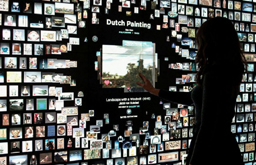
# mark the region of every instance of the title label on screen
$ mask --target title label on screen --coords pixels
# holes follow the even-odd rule
[[[123,20],[115,20],[107,19],[106,22],[107,25],[118,26],[124,26],[131,27],[144,28],[151,29],[151,25],[152,24],[143,22],[131,21],[126,21],[126,22]]]

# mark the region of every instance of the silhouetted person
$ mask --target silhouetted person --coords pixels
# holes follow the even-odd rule
[[[243,165],[242,159],[238,145],[234,135],[231,132],[231,123],[235,113],[234,109],[236,102],[236,98],[239,92],[239,88],[242,78],[243,73],[247,70],[247,65],[242,50],[241,52],[240,43],[237,34],[231,21],[225,18],[217,17],[208,20],[200,27],[196,36],[196,41],[198,45],[198,51],[195,62],[198,63],[197,81],[197,85],[189,92],[176,93],[154,88],[146,77],[140,73],[143,83],[138,82],[137,84],[146,90],[155,95],[174,103],[178,103],[186,105],[190,105],[194,104],[196,108],[196,122],[193,128],[193,138],[191,142],[186,164],[197,165]]]

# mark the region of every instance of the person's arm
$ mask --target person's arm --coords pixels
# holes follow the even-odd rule
[[[228,125],[223,122],[229,122],[229,114],[232,107],[233,103],[231,98],[235,98],[230,96],[234,95],[231,93],[234,92],[234,88],[225,84],[225,82],[221,81],[220,76],[216,74],[210,73],[206,73],[203,78],[203,85],[202,83],[203,88],[202,99],[201,120],[201,124],[196,139],[195,137],[195,142],[192,155],[189,164],[194,165],[202,163],[208,163],[202,161],[207,159],[208,155],[210,158],[209,152],[215,144],[216,139],[216,135],[219,131],[219,127],[222,123],[223,126]]]
[[[139,75],[143,81],[143,83],[137,82],[137,86],[138,85],[142,87],[149,92],[154,95],[158,96],[163,99],[164,99],[173,103],[189,105],[192,105],[193,103],[192,99],[191,98],[191,92],[172,92],[154,88],[148,79],[146,79],[146,77],[140,73],[139,74]]]
[[[158,95],[159,97],[172,103],[178,104],[191,105],[193,104],[193,102],[191,98],[191,92],[172,92],[160,89]]]

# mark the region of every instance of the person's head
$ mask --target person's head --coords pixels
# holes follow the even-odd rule
[[[240,46],[239,38],[233,24],[229,19],[221,17],[217,17],[208,20],[202,24],[198,31],[196,36],[196,40],[198,47],[198,52],[196,58],[196,62],[198,65],[199,70],[197,74],[197,82],[199,85],[202,84],[200,77],[207,71],[211,69],[213,65],[214,66],[218,66],[216,70],[220,73],[228,74],[232,77],[232,81],[235,85],[239,85],[242,79],[242,75],[246,69],[245,64],[246,66],[246,61]]]

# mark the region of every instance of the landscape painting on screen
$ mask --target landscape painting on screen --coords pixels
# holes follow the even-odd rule
[[[130,41],[123,41],[123,45],[103,45],[102,60],[102,76],[103,88],[124,88],[124,92],[145,92],[143,88],[139,87],[135,82],[142,82],[141,78],[139,77],[138,73],[141,73],[146,76],[154,86],[156,81],[157,73],[157,56],[154,51],[155,50],[154,46],[155,46],[152,42]]]

